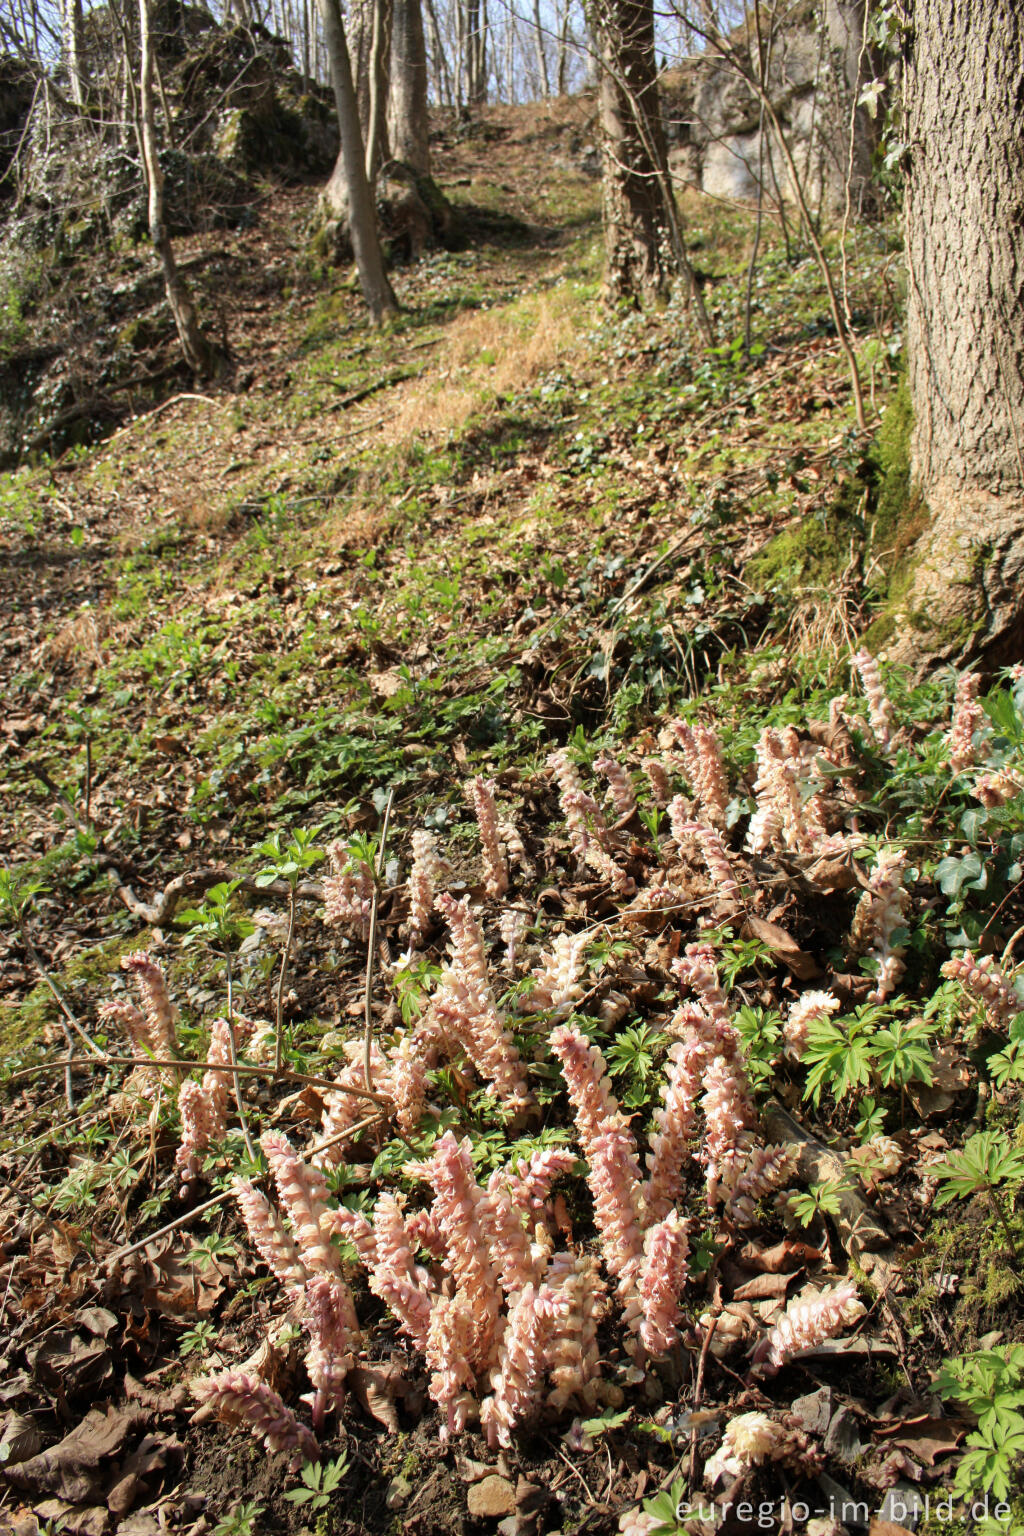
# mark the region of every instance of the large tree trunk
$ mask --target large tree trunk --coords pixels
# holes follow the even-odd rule
[[[374,201],[366,171],[358,107],[345,34],[338,0],[319,0],[338,117],[341,145],[337,162],[323,197],[333,215],[342,215],[347,221],[362,291],[373,320],[378,324],[385,316],[398,313],[399,307],[386,273],[377,228]]]
[[[600,114],[602,130],[604,223],[607,283],[614,296],[633,298],[664,289],[676,267],[672,256],[674,216],[667,173],[667,155],[659,107],[654,45],[653,9],[651,0],[596,0],[591,17],[600,52]]]
[[[151,240],[161,263],[167,298],[187,363],[198,376],[207,377],[217,374],[224,364],[224,357],[204,338],[188,286],[179,272],[165,221],[162,169],[160,165],[156,140],[153,81],[154,65],[150,23],[150,0],[139,0],[140,52],[139,124],[144,174],[148,197],[148,218]]]
[[[421,0],[393,0],[389,125],[393,156],[421,174],[430,175],[427,63]]]
[[[1024,9],[1018,0],[916,0],[912,52],[907,75],[907,139],[913,150],[904,203],[909,275],[907,338],[914,423],[911,441],[911,479],[931,521],[913,550],[909,595],[902,604],[893,651],[908,660],[981,654],[991,665],[1024,658],[1024,171],[1021,105],[1024,100]]]

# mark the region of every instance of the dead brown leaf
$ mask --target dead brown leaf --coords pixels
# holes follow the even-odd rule
[[[800,980],[809,980],[821,976],[821,968],[813,956],[803,950],[789,934],[775,923],[750,914],[744,924],[744,934],[758,939],[769,947],[777,958]]]
[[[810,1245],[793,1240],[785,1239],[766,1250],[749,1241],[735,1255],[737,1262],[745,1269],[761,1273],[778,1274],[788,1270],[791,1274],[803,1267],[820,1261],[824,1255],[820,1250]]]
[[[967,1432],[967,1426],[960,1421],[931,1417],[923,1417],[915,1419],[905,1419],[875,1431],[875,1437],[907,1450],[926,1465],[933,1466],[938,1457],[950,1454],[955,1451]]]

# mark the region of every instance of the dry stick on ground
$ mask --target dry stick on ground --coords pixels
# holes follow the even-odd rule
[[[226,1073],[236,1072],[243,1075],[259,1076],[328,1089],[334,1092],[344,1093],[385,1106],[391,1103],[384,1095],[340,1084],[336,1080],[300,1073],[288,1068],[277,1069],[270,1065],[239,1063],[234,1065],[172,1058],[103,1055],[97,1058],[71,1058],[66,1062],[43,1062],[14,1074],[6,1081],[13,1082],[64,1066],[77,1068],[119,1065],[138,1067],[170,1067]]]
[[[365,1088],[369,1092],[372,1088],[372,1046],[373,1042],[372,991],[373,963],[375,950],[380,879],[383,871],[387,836],[395,789],[391,787],[389,793],[384,815],[374,874],[368,938],[366,975],[364,998],[364,1046],[363,1059]]]

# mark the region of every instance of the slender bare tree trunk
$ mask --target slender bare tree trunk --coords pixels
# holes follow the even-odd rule
[[[389,104],[391,146],[394,157],[421,173],[430,175],[430,163],[427,65],[421,0],[393,0],[390,97]]]
[[[550,94],[550,81],[547,60],[544,30],[541,17],[540,0],[534,0],[533,11],[535,42],[539,73],[539,82],[542,94],[546,99]]]
[[[82,106],[84,99],[84,93],[81,66],[82,0],[63,0],[62,9],[62,37],[70,96],[75,105]]]
[[[324,197],[335,212],[345,210],[362,291],[374,323],[380,323],[386,316],[398,313],[399,307],[386,273],[377,228],[374,201],[367,176],[358,107],[347,44],[338,0],[318,0],[337,109],[341,146],[337,163]]]
[[[392,0],[373,0],[373,13],[369,67],[369,108],[365,134],[367,176],[372,188],[381,165],[390,157],[385,110],[390,72],[390,53],[392,22]]]
[[[960,656],[974,651],[993,664],[1024,659],[1024,286],[1020,278],[1024,231],[1024,143],[1020,114],[1024,93],[1024,10],[1017,0],[972,0],[969,5],[950,5],[947,0],[916,0],[912,51],[906,74],[907,114],[905,133],[912,155],[904,198],[909,277],[907,335],[913,420],[910,474],[931,521],[913,550],[913,581],[893,648],[903,657]]]
[[[140,73],[139,96],[140,130],[144,173],[148,195],[148,216],[150,236],[162,267],[167,298],[186,360],[190,368],[202,378],[217,374],[225,359],[203,336],[189,289],[178,270],[171,241],[166,228],[163,191],[163,175],[159,160],[156,140],[153,79],[153,55],[150,22],[150,0],[139,0],[140,42]]]
[[[426,14],[430,45],[430,56],[433,67],[435,93],[440,104],[451,109],[454,105],[454,93],[452,83],[452,73],[441,37],[436,11],[432,0],[425,0]]]
[[[464,15],[465,38],[464,69],[465,74],[464,99],[468,105],[478,105],[486,102],[487,86],[486,39],[487,23],[486,0],[460,0]]]

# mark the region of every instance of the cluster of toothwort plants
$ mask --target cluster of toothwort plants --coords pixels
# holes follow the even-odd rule
[[[763,726],[746,779],[736,780],[712,725],[673,718],[626,763],[602,750],[590,778],[568,749],[552,751],[534,786],[558,810],[547,843],[530,848],[496,785],[478,776],[464,790],[479,829],[480,881],[462,895],[434,832],[412,829],[407,877],[386,921],[403,936],[389,979],[406,1002],[404,1027],[350,1042],[332,1085],[304,1095],[321,1124],[303,1152],[277,1129],[259,1139],[277,1199],[240,1177],[233,1192],[253,1246],[280,1284],[304,1332],[314,1431],[344,1403],[346,1379],[369,1344],[351,1287],[354,1263],[426,1368],[444,1439],[478,1423],[491,1445],[509,1446],[516,1430],[541,1418],[621,1401],[621,1388],[603,1371],[598,1329],[618,1329],[635,1381],[716,1332],[714,1356],[746,1348],[750,1372],[768,1378],[795,1355],[851,1328],[865,1312],[853,1283],[842,1279],[796,1297],[761,1329],[750,1317],[702,1312],[703,1271],[711,1254],[792,1207],[796,1149],[761,1135],[755,1089],[770,1071],[808,1071],[808,1096],[929,1081],[928,1047],[900,1024],[898,990],[907,962],[913,853],[865,831],[865,763],[893,775],[914,744],[871,656],[859,652],[850,670],[861,686],[863,716],[846,695],[833,699],[826,720]],[[723,936],[771,910],[770,891],[783,875],[813,895],[859,892],[842,961],[862,968],[861,1008],[851,1013],[827,985],[796,991],[760,1041],[722,983]],[[214,1024],[201,1080],[155,1064],[180,1111],[179,1175],[194,1183],[232,1116],[229,1083],[242,1050],[265,1058],[269,1027],[255,1028],[230,1011]],[[1006,740],[965,674],[941,746],[948,767],[984,807],[1007,806],[1021,787],[1022,737]],[[313,1433],[249,1367],[197,1381],[196,1395],[299,1461],[316,1452]],[[173,1010],[159,966],[141,954],[123,962],[141,990],[142,1009],[118,998],[103,1013],[127,1034],[138,1061],[178,1061]],[[647,1074],[658,1099],[646,1128],[624,1109],[611,1080],[625,1060],[623,1022],[659,999],[664,1070]],[[372,861],[337,843],[323,888],[325,919],[365,946],[381,889]],[[943,971],[1005,1033],[1022,1010],[1011,973],[966,948]],[[341,1202],[348,1158],[366,1135],[368,1109],[397,1133],[375,1162],[377,1200],[356,1210]],[[715,1471],[766,1455],[812,1454],[769,1419],[726,1438]],[[542,933],[537,864],[563,862],[581,925]],[[585,1169],[594,1239],[573,1239],[553,1189]],[[872,1112],[865,1165],[876,1178],[901,1160]],[[563,1088],[576,1126],[574,1147],[544,1117]],[[650,1041],[643,1026],[631,1032],[638,1056]],[[441,966],[433,960],[443,933],[448,951]]]

